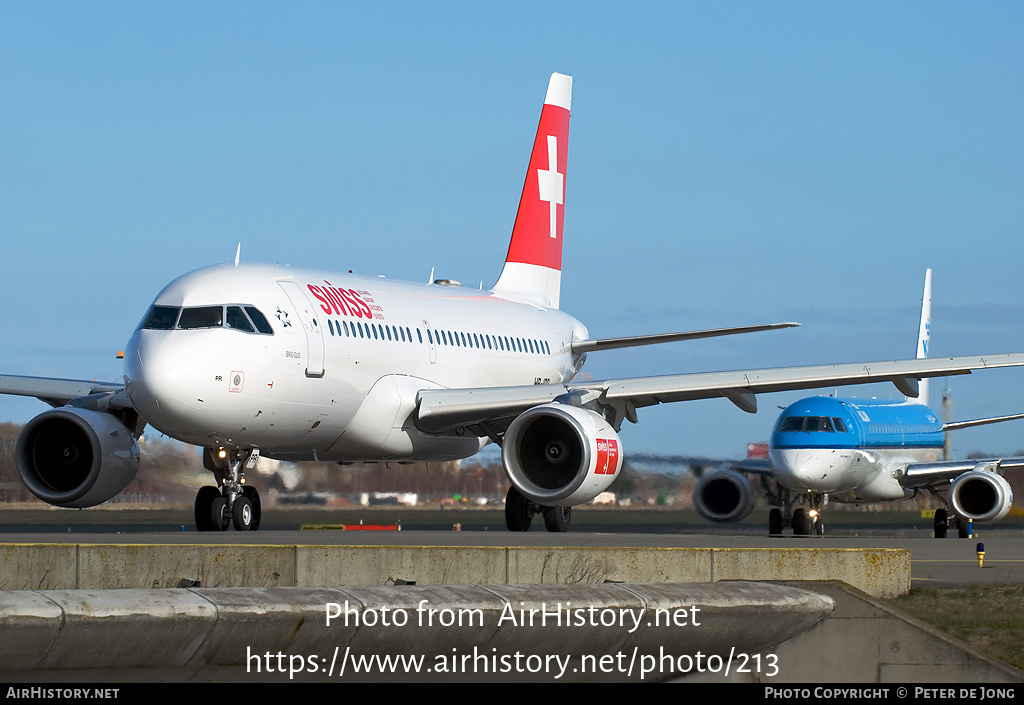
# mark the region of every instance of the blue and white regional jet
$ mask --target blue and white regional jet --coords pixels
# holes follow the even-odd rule
[[[927,404],[927,379],[920,384],[918,401],[887,401],[819,396],[802,399],[788,406],[779,417],[770,438],[768,462],[747,460],[735,466],[744,473],[761,475],[770,504],[769,533],[776,535],[791,526],[795,535],[824,534],[821,510],[828,502],[865,503],[903,500],[926,490],[941,498],[945,506],[935,512],[935,537],[944,537],[950,526],[966,537],[969,521],[992,522],[1006,517],[1012,502],[1011,488],[1001,474],[1007,468],[1024,467],[1024,458],[953,461],[941,460],[945,431],[1023,418],[1023,414],[944,424]],[[739,521],[752,511],[756,494],[745,476],[733,469],[702,476],[695,487],[693,501],[704,517],[716,521]],[[931,269],[926,274],[917,359],[927,358],[930,330]]]
[[[158,295],[126,345],[123,378],[112,382],[0,376],[0,393],[35,396],[55,407],[30,420],[19,437],[15,459],[22,481],[40,499],[61,507],[90,507],[109,500],[131,483],[140,465],[138,438],[147,425],[171,437],[204,448],[204,464],[215,480],[196,494],[195,519],[198,530],[256,530],[261,521],[261,501],[244,475],[263,456],[290,461],[377,462],[441,461],[470,457],[491,441],[499,444],[510,485],[505,510],[508,529],[524,532],[539,513],[550,531],[566,531],[573,506],[588,501],[606,489],[622,469],[623,453],[618,433],[624,420],[636,422],[638,408],[669,402],[726,397],[744,411],[755,411],[756,394],[891,380],[901,389],[915,388],[918,380],[992,367],[1024,365],[1024,354],[671,375],[598,381],[576,379],[588,352],[788,327],[790,323],[609,339],[591,339],[585,325],[559,309],[571,77],[555,73],[550,79],[505,263],[491,290],[469,291],[446,279],[423,284],[321,270],[238,263],[203,268],[174,279]]]

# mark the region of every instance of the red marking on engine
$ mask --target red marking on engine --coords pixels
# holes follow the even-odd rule
[[[619,451],[618,441],[608,439],[599,439],[596,440],[597,454],[597,460],[595,470],[595,474],[615,474],[618,465]]]

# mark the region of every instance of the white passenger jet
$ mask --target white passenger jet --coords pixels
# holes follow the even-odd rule
[[[768,461],[748,460],[699,478],[693,493],[694,505],[704,517],[713,521],[740,521],[752,512],[757,494],[745,475],[759,475],[769,503],[769,534],[778,535],[789,526],[795,535],[824,534],[822,510],[830,501],[863,504],[909,499],[926,490],[944,502],[934,516],[934,537],[943,538],[951,527],[962,537],[968,536],[970,522],[995,522],[1005,517],[1011,508],[1013,494],[1002,474],[1007,469],[1024,467],[1024,458],[999,458],[960,461],[942,460],[944,436],[947,431],[1024,418],[1021,414],[942,424],[937,413],[928,407],[927,380],[922,382],[917,402],[819,396],[802,399],[788,406],[779,416],[770,439]],[[920,360],[928,357],[931,311],[931,269],[926,272],[917,354]]]
[[[491,441],[499,444],[510,483],[505,510],[508,529],[524,532],[539,513],[550,531],[566,531],[573,506],[590,500],[608,487],[622,469],[623,449],[617,432],[625,419],[635,423],[638,408],[665,402],[726,397],[746,412],[756,411],[756,393],[884,381],[915,395],[919,379],[1024,363],[1024,354],[706,373],[598,381],[575,381],[587,353],[609,349],[789,327],[789,323],[611,339],[592,339],[584,325],[559,309],[571,77],[554,73],[549,84],[504,268],[491,291],[469,291],[448,280],[419,285],[326,271],[237,263],[203,268],[172,281],[158,295],[126,346],[123,380],[111,383],[0,376],[0,392],[38,397],[55,407],[27,423],[16,448],[18,470],[27,487],[43,501],[63,507],[88,507],[107,501],[130,483],[140,465],[137,438],[147,424],[169,436],[204,448],[204,461],[217,483],[199,490],[194,508],[199,530],[257,529],[261,513],[259,494],[244,479],[260,455],[291,461],[442,461],[470,457]]]

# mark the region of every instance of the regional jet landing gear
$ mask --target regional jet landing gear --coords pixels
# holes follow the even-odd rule
[[[509,531],[520,532],[528,531],[533,518],[536,514],[543,513],[545,525],[549,532],[567,532],[571,521],[571,507],[555,506],[551,507],[539,505],[527,499],[513,486],[509,490],[506,496],[505,509],[506,524]]]
[[[234,450],[219,448],[205,448],[204,453],[204,467],[214,473],[219,487],[205,486],[198,491],[195,503],[195,523],[198,531],[225,531],[232,523],[237,531],[254,531],[259,528],[261,516],[261,501],[255,488],[245,485],[244,469],[254,467],[260,453],[256,449]]]
[[[955,529],[959,538],[969,538],[971,535],[971,522],[964,518],[952,514],[945,508],[939,508],[935,510],[934,519],[934,538],[946,538],[949,529]]]
[[[821,493],[801,493],[795,498],[789,489],[776,485],[776,493],[769,494],[768,499],[774,504],[769,513],[769,535],[774,536],[780,536],[786,527],[792,527],[794,536],[806,536],[811,535],[824,536],[824,525],[820,510],[828,503],[828,495]],[[794,507],[798,498],[799,502],[806,502],[807,507]]]

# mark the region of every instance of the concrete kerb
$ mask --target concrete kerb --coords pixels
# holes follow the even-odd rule
[[[910,591],[910,551],[899,549],[772,548],[762,549],[554,547],[319,546],[315,545],[256,546],[250,545],[11,544],[0,547],[0,588],[11,590],[44,590],[177,587],[183,580],[206,587],[315,587],[329,585],[373,586],[407,582],[421,585],[590,583],[611,582],[711,582],[724,580],[841,580],[876,597],[889,598]]]
[[[337,677],[338,649],[356,655],[421,655],[429,660],[475,653],[487,659],[516,653],[546,659],[555,653],[578,664],[607,655],[628,653],[635,658],[665,654],[728,654],[731,648],[751,653],[785,641],[829,616],[835,606],[832,599],[801,588],[761,583],[725,582],[710,584],[640,584],[391,586],[358,588],[166,589],[87,591],[23,591],[0,593],[0,661],[4,670],[48,678],[71,672],[154,668],[184,674],[199,668],[287,669],[304,678]],[[658,679],[672,675],[671,663],[658,666]],[[550,681],[548,665],[534,675]]]

